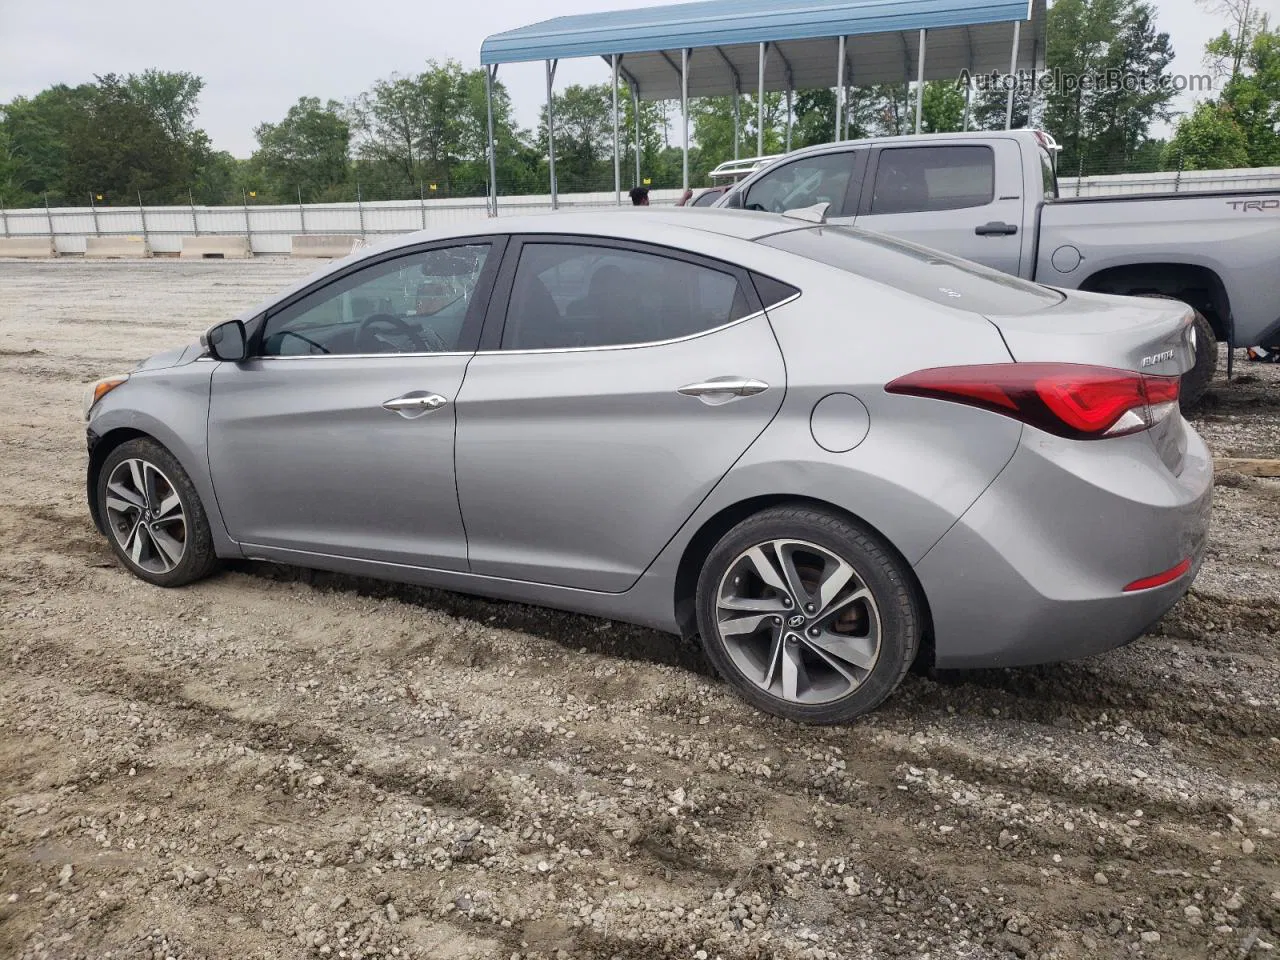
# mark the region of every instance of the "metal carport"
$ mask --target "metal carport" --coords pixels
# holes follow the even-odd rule
[[[491,87],[500,64],[543,60],[546,66],[549,153],[552,205],[556,206],[556,192],[552,88],[559,59],[602,57],[612,68],[615,200],[622,202],[617,93],[620,79],[626,83],[634,100],[681,99],[683,186],[688,188],[688,97],[733,95],[737,120],[737,96],[748,85],[757,88],[759,109],[757,153],[763,153],[763,93],[787,92],[787,143],[790,147],[791,95],[796,89],[835,88],[838,95],[833,139],[840,136],[849,86],[917,81],[915,124],[920,131],[923,80],[954,79],[966,69],[972,74],[1043,69],[1045,0],[706,0],[691,3],[560,17],[493,35],[482,42],[481,53],[489,96],[490,188],[492,211],[497,211],[496,159],[493,147]],[[1007,97],[1006,128],[1012,120],[1013,89]]]

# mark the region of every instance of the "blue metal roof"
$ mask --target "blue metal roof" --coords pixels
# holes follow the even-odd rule
[[[1026,0],[704,0],[692,3],[559,17],[490,36],[481,45],[482,64],[590,57],[681,49],[910,31],[1024,21],[1030,18],[1032,4]]]

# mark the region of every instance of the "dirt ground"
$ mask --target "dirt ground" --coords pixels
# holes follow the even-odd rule
[[[589,618],[265,565],[240,564],[197,586],[166,592],[127,576],[90,524],[83,498],[82,386],[196,334],[314,267],[297,261],[99,263],[72,261],[0,264],[0,958],[426,957],[565,958],[1056,958],[1276,956],[1280,931],[1280,481],[1219,475],[1210,555],[1193,592],[1146,638],[1108,655],[1054,667],[909,678],[876,714],[846,729],[808,729],[756,714],[713,678],[699,654],[660,634]],[[1280,367],[1238,363],[1236,385],[1216,384],[1197,425],[1219,455],[1280,456]]]

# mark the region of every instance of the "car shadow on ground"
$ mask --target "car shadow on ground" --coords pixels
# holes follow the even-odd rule
[[[224,569],[275,582],[302,583],[320,591],[351,594],[377,599],[392,600],[491,628],[524,632],[556,644],[570,652],[583,652],[676,667],[713,679],[716,675],[696,641],[629,624],[545,608],[419,586],[262,561],[224,561]]]

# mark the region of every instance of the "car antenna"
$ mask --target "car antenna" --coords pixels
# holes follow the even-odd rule
[[[829,202],[821,202],[808,207],[791,209],[783,212],[783,216],[815,223],[826,223],[826,213],[830,205]]]

